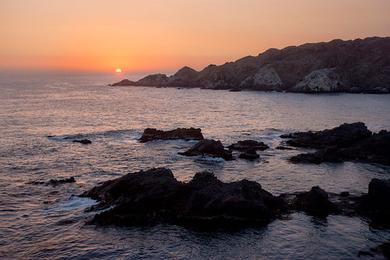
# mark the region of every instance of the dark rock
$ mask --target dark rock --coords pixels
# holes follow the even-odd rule
[[[390,68],[389,64],[390,56],[390,37],[370,37],[370,38],[345,41],[337,40],[326,42],[304,44],[299,46],[292,46],[282,49],[270,49],[257,56],[248,56],[233,62],[228,62],[220,66],[210,65],[199,72],[187,67],[182,68],[175,74],[169,77],[162,74],[150,75],[134,83],[141,86],[174,87],[196,87],[208,89],[246,89],[264,91],[286,91],[312,93],[335,92],[370,93],[390,93]]]
[[[354,160],[363,162],[378,163],[386,165],[390,165],[390,131],[383,130],[378,133],[373,134],[371,137],[362,140],[346,148],[340,149],[339,153],[344,160]]]
[[[362,196],[360,204],[358,209],[359,213],[370,218],[373,225],[379,226],[383,226],[390,227],[390,205],[389,201],[390,197],[390,180],[372,179],[369,185],[368,194]]]
[[[90,144],[93,142],[88,139],[81,139],[79,140],[74,140],[71,142],[83,144],[85,145]]]
[[[323,162],[342,162],[343,160],[340,154],[338,149],[336,147],[332,147],[330,148],[326,148],[313,153],[299,154],[290,158],[289,160],[294,163],[308,163],[319,164]]]
[[[250,149],[251,150],[261,150],[261,151],[265,150],[269,148],[270,147],[262,142],[260,142],[253,140],[246,140],[242,141],[239,141],[227,147],[232,150],[245,151]]]
[[[293,206],[295,209],[303,211],[309,214],[314,216],[325,217],[331,213],[334,213],[338,211],[337,206],[329,200],[328,193],[317,186],[314,186],[309,192],[305,192],[297,195],[295,201],[293,202]]]
[[[357,141],[347,146],[335,146],[324,148],[314,153],[300,154],[289,159],[295,163],[314,163],[318,164],[324,162],[359,161],[369,163],[380,163],[386,165],[390,165],[390,132],[383,130],[378,133],[376,133],[366,138],[355,140]]]
[[[151,225],[161,223],[168,223],[186,226],[214,228],[221,227],[229,228],[234,226],[251,225],[263,225],[269,223],[285,210],[285,202],[262,189],[261,184],[244,180],[239,182],[225,183],[221,182],[211,173],[207,172],[197,173],[189,183],[182,183],[177,181],[169,169],[158,168],[136,173],[130,173],[117,179],[106,182],[86,192],[82,195],[96,199],[104,206],[110,208],[102,213],[96,214],[91,223],[101,225],[115,225],[124,226]]]
[[[350,193],[346,191],[342,192],[340,194],[341,197],[346,197],[350,196]]]
[[[233,159],[231,151],[226,150],[222,144],[220,140],[217,141],[209,139],[205,139],[200,141],[191,148],[185,152],[183,152],[179,153],[179,154],[187,156],[191,156],[206,155],[214,157],[220,157],[226,160],[231,160]]]
[[[260,158],[260,157],[256,152],[256,150],[247,150],[243,152],[239,155],[239,158],[250,160],[255,160]]]
[[[36,181],[32,182],[32,184],[39,185],[50,185],[55,186],[68,183],[75,183],[76,181],[74,177],[69,177],[71,178],[59,179],[51,179],[48,181],[47,182],[43,181]]]
[[[343,124],[339,126],[332,129],[327,129],[322,131],[314,132],[299,132],[280,136],[283,138],[292,138],[286,142],[289,145],[297,147],[316,148],[326,148],[331,146],[340,147],[346,147],[351,145],[360,140],[370,137],[372,133],[367,128],[364,123],[360,122],[349,124]]]
[[[277,146],[276,149],[279,150],[295,150],[293,148],[284,146]]]
[[[123,79],[125,80],[122,80],[116,83],[111,84],[110,86],[135,86],[138,84],[135,82],[127,79]]]
[[[203,140],[204,138],[201,132],[201,129],[197,128],[179,128],[174,130],[166,131],[159,130],[152,128],[149,128],[145,129],[141,138],[140,139],[141,142],[147,142],[160,139],[163,140],[183,139],[186,140]]]

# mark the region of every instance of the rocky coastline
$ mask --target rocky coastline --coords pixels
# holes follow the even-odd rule
[[[367,93],[386,94],[390,93],[390,37],[371,37],[369,38],[345,41],[341,40],[333,40],[329,42],[309,43],[298,46],[290,46],[283,49],[270,49],[256,56],[248,56],[233,62],[228,62],[222,65],[209,65],[199,72],[186,66],[170,76],[163,74],[151,74],[137,81],[125,79],[109,86],[137,86],[160,87],[219,89],[234,91],[248,90],[305,93],[335,93],[339,92],[356,93]]]

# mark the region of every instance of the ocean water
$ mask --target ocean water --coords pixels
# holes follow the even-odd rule
[[[126,87],[111,88],[105,85],[115,80],[111,77],[66,75],[7,77],[0,77],[0,259],[7,259],[168,259],[347,259],[356,258],[359,251],[374,247],[390,239],[390,231],[370,228],[365,220],[357,217],[331,216],[325,219],[318,219],[297,212],[284,219],[274,221],[264,228],[249,229],[233,232],[199,232],[171,225],[137,228],[97,227],[84,224],[94,214],[83,211],[96,202],[76,196],[103,181],[116,178],[130,172],[162,166],[171,168],[177,179],[188,182],[197,171],[210,170],[222,181],[251,180],[261,183],[263,188],[276,195],[287,192],[304,191],[317,184],[329,192],[349,191],[353,194],[365,193],[371,178],[390,178],[390,167],[350,162],[338,164],[307,165],[291,164],[286,159],[302,150],[282,151],[274,149],[282,140],[278,137],[284,133],[300,130],[318,130],[337,126],[345,122],[364,121],[371,130],[390,129],[390,95],[370,95],[348,94],[314,95],[263,92],[235,92],[193,89]],[[205,157],[188,158],[176,154],[193,145],[194,141],[158,141],[142,144],[137,141],[146,127],[169,129],[180,127],[200,127],[207,138],[219,139],[226,145],[242,139],[260,140],[270,145],[271,149],[261,152],[261,160],[254,162],[242,160],[226,161]],[[57,186],[35,185],[30,182],[71,177],[76,177],[77,183]],[[71,142],[76,138],[88,138],[94,143],[86,146]]]

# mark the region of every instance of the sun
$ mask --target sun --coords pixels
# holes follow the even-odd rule
[[[121,73],[123,71],[119,68],[116,68],[115,72],[117,73]]]

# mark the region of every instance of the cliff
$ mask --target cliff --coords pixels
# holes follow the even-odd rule
[[[313,93],[320,92],[390,93],[390,37],[373,37],[346,41],[340,40],[334,40],[329,42],[313,43],[304,44],[299,46],[292,46],[282,49],[270,49],[256,56],[248,56],[233,62],[229,62],[219,66],[211,64],[199,72],[186,66],[171,76],[160,74],[150,75],[136,82],[125,80],[111,85],[114,86],[122,86],[126,85],[141,86],[175,87],[190,88],[197,87],[211,89],[241,89],[265,91],[280,91]]]

